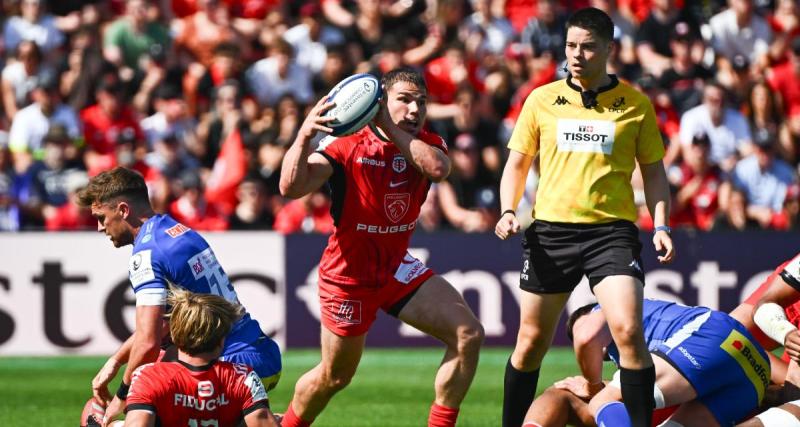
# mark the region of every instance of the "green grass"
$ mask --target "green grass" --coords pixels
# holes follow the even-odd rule
[[[315,423],[315,427],[351,427],[368,426],[395,427],[424,425],[433,395],[433,379],[444,349],[368,349],[364,354],[359,370],[350,386],[336,396]],[[65,356],[49,358],[26,358],[8,357],[0,358],[0,426],[76,426],[85,401],[91,396],[91,380],[106,358]],[[482,350],[479,368],[472,386],[459,414],[459,427],[494,427],[499,425],[501,409],[504,368],[511,350],[507,348],[489,348]],[[295,382],[300,375],[319,362],[319,350],[290,350],[284,356],[284,367],[281,383],[269,394],[273,411],[283,412],[291,396]],[[579,372],[571,349],[554,348],[546,357],[539,383],[539,392],[560,378]]]

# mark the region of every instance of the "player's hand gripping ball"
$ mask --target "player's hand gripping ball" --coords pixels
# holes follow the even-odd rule
[[[373,119],[380,107],[382,92],[380,81],[373,75],[364,73],[351,76],[338,83],[328,95],[328,102],[334,102],[335,106],[324,114],[335,119],[326,125],[333,129],[332,136],[343,136],[353,134],[362,128]]]

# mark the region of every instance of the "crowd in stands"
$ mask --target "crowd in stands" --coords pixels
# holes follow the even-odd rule
[[[800,9],[794,0],[198,0],[2,0],[0,15],[0,231],[94,229],[97,223],[73,201],[90,176],[120,165],[140,171],[148,183],[154,208],[198,230],[276,230],[282,232],[331,232],[330,200],[324,190],[294,201],[281,197],[278,188],[281,161],[311,105],[346,76],[364,71],[378,75],[404,64],[422,71],[429,89],[428,128],[440,134],[449,145],[454,170],[446,181],[432,186],[417,228],[484,232],[493,230],[499,214],[498,185],[507,152],[505,146],[526,97],[534,88],[564,77],[564,24],[571,11],[590,5],[608,12],[616,25],[609,71],[646,92],[653,100],[667,152],[665,163],[673,191],[672,225],[700,230],[793,229],[800,227],[800,83]],[[634,177],[635,199],[642,207],[641,228],[651,227],[637,171]],[[519,217],[525,217],[535,197],[536,174],[531,174]]]

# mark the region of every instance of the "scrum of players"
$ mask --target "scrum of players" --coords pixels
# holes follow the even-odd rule
[[[654,426],[677,427],[685,426],[800,427],[800,268],[800,254],[779,265],[757,290],[729,314],[700,307],[689,307],[662,301],[646,300],[644,306],[644,324],[646,339],[656,367]],[[630,426],[622,406],[618,375],[608,382],[600,378],[604,356],[615,361],[615,350],[601,312],[590,305],[576,310],[568,319],[567,332],[573,343],[582,375],[563,379],[544,391],[532,404],[525,418],[524,427],[579,426]],[[775,357],[771,350],[784,346],[783,357]]]

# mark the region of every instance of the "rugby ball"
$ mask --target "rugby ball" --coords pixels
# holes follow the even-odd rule
[[[337,84],[328,95],[328,100],[336,104],[324,114],[335,119],[327,125],[334,130],[330,133],[335,136],[343,136],[353,134],[365,126],[377,113],[380,107],[380,100],[382,93],[380,82],[376,77],[370,74],[363,73],[348,77]]]
[[[80,422],[81,427],[93,426],[97,426],[102,425],[104,414],[105,416],[105,407],[99,404],[91,397],[85,404],[81,415]],[[89,417],[93,417],[93,420],[90,420]]]

